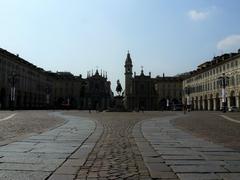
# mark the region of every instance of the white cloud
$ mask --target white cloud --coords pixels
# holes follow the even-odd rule
[[[228,50],[239,49],[240,47],[240,35],[231,35],[223,39],[217,43],[217,48],[220,50]]]
[[[209,16],[210,12],[208,11],[203,11],[191,10],[188,12],[188,16],[189,16],[191,20],[196,21],[204,20],[205,19]]]

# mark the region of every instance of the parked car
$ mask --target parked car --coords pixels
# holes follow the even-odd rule
[[[228,111],[231,112],[236,112],[240,110],[235,106],[230,106],[232,107],[229,107]]]

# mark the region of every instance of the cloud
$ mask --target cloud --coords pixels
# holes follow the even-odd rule
[[[209,16],[210,12],[211,11],[204,11],[190,10],[188,13],[189,18],[194,21],[197,21],[204,20]]]
[[[217,49],[222,50],[231,50],[240,48],[240,35],[231,35],[221,40],[217,43]]]

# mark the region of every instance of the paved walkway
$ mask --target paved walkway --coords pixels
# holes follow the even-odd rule
[[[65,179],[67,178],[63,178],[65,174],[69,174],[64,172],[74,170],[65,164],[71,160],[72,164],[76,163],[81,164],[85,161],[89,153],[92,149],[95,143],[86,143],[86,139],[94,132],[95,127],[95,123],[85,118],[79,118],[68,116],[63,116],[59,113],[55,113],[55,115],[59,115],[66,119],[66,123],[59,127],[41,134],[30,137],[23,140],[0,147],[0,179],[7,180],[28,180],[57,179],[61,179],[56,175],[60,174],[61,178]]]
[[[239,180],[240,174],[240,153],[236,151],[206,141],[195,137],[172,126],[170,120],[180,116],[187,117],[181,114],[174,116],[164,113],[158,115],[166,117],[159,117],[149,120],[142,120],[152,117],[152,114],[118,114],[119,116],[115,114],[88,114],[81,118],[81,112],[73,116],[63,115],[59,113],[53,114],[63,117],[67,122],[63,125],[48,131],[5,146],[0,146],[0,179],[15,180],[38,180],[42,179],[51,180],[114,179],[137,179],[142,180],[153,179],[178,180],[176,179],[186,180],[205,179],[218,180],[222,179],[229,180]],[[90,117],[97,120],[89,120]]]
[[[175,128],[171,125],[170,120],[175,118],[178,116],[170,116],[172,117],[157,118],[150,121],[145,121],[136,125],[133,132],[137,143],[144,156],[144,161],[146,164],[152,177],[157,178],[164,178],[173,179],[177,178],[182,180],[209,179],[215,179],[240,180],[240,153],[231,149],[223,147],[193,136],[180,130]],[[144,137],[143,139],[139,139],[139,129],[140,127]]]

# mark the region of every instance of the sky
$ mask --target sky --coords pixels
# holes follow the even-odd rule
[[[35,65],[51,71],[69,71],[76,75],[82,74],[85,78],[88,70],[102,69],[108,72],[108,77],[112,84],[113,91],[115,90],[117,78],[119,79],[124,87],[124,63],[129,49],[133,62],[133,70],[139,74],[142,65],[146,74],[151,71],[153,77],[164,74],[170,76],[196,69],[198,65],[206,61],[210,60],[215,56],[230,52],[236,52],[240,47],[240,13],[239,9],[240,5],[240,0],[126,0],[9,0],[0,0],[0,47],[20,56]]]

